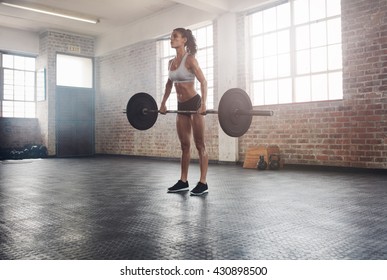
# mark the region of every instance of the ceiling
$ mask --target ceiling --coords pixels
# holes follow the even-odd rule
[[[204,13],[219,15],[231,11],[237,11],[264,1],[260,0],[25,0],[21,1],[17,0],[0,0],[0,27],[4,27],[39,33],[46,30],[58,30],[97,37],[108,33],[114,30],[131,24],[148,17],[155,17],[160,13],[169,9],[173,9],[179,6],[185,6],[194,11],[200,10]],[[93,24],[29,11],[3,5],[1,2],[6,2],[14,4],[53,10],[57,12],[62,12],[67,14],[83,16],[100,20],[97,24]]]

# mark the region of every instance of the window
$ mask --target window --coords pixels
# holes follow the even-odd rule
[[[7,117],[34,118],[36,115],[35,79],[35,59],[36,58],[9,54],[1,54],[1,69],[0,73],[2,73],[0,80],[2,94],[1,103],[1,117]]]
[[[289,0],[251,14],[247,16],[250,52],[250,73],[249,77],[253,101],[254,105],[280,104],[287,103],[342,99],[342,58],[341,35],[341,9],[340,0]]]
[[[93,88],[93,62],[91,58],[80,57],[60,54],[57,54],[57,85],[60,86],[78,87],[83,88]]]
[[[207,81],[208,86],[207,95],[207,109],[214,109],[214,86],[213,41],[213,25],[209,25],[204,27],[192,30],[193,35],[195,36],[198,49],[196,56],[196,58],[200,66]],[[164,94],[165,85],[168,79],[168,64],[170,60],[174,58],[176,54],[175,50],[171,48],[170,43],[169,36],[162,39],[159,45],[160,51],[161,83],[161,94]],[[175,89],[173,88],[171,94],[167,102],[167,108],[170,110],[177,110],[177,98]],[[195,88],[198,93],[200,93],[200,84],[196,79]]]

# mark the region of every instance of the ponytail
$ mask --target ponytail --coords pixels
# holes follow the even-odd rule
[[[187,41],[185,45],[187,49],[187,52],[191,54],[191,55],[195,55],[197,53],[197,49],[196,40],[192,33],[193,32],[189,29],[181,28],[176,28],[174,31],[181,33],[184,38],[187,38]]]

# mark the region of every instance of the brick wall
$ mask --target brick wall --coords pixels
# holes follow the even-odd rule
[[[315,102],[265,107],[275,111],[275,117],[255,118],[248,133],[239,140],[240,158],[242,161],[249,147],[262,144],[272,144],[279,145],[286,163],[297,164],[372,168],[387,168],[387,18],[387,0],[342,0],[342,31],[343,53],[343,81],[344,99],[339,101]],[[239,69],[244,69],[243,64]]]
[[[40,127],[37,119],[11,118],[0,118],[0,148],[4,149],[7,148],[21,148],[28,144],[42,144],[42,137]]]
[[[287,164],[295,164],[375,168],[387,168],[387,126],[386,121],[387,91],[387,1],[342,0],[343,59],[343,82],[344,100],[302,103],[260,107],[276,111],[274,117],[255,117],[249,132],[239,139],[239,158],[242,162],[249,147],[259,145],[280,145],[281,155]],[[143,91],[151,93],[159,105],[163,89],[157,80],[159,67],[156,60],[157,52],[156,44],[153,40],[132,45],[97,58],[96,135],[96,152],[104,154],[120,154],[180,158],[180,150],[175,127],[175,115],[159,116],[160,120],[149,131],[137,131],[128,124],[125,115],[121,113],[130,97],[136,92]],[[206,133],[207,149],[212,160],[218,160],[218,122],[216,116],[206,116]],[[239,63],[238,69],[238,86],[246,89],[245,57],[244,48],[241,47],[237,55]],[[238,45],[244,47],[244,19],[238,16]],[[193,158],[197,158],[196,150],[192,147]],[[215,66],[217,60],[222,58],[215,57]],[[219,99],[216,94],[215,102]]]
[[[144,131],[138,131],[131,127],[126,117],[122,112],[131,96],[138,92],[147,92],[155,98],[159,107],[164,89],[156,78],[160,76],[157,58],[157,46],[156,41],[152,40],[128,46],[97,58],[96,63],[97,72],[96,109],[96,153],[103,154],[118,154],[157,157],[177,158],[181,157],[180,144],[176,133],[175,122],[176,114],[164,115],[159,115],[158,120],[151,129]],[[212,159],[217,157],[217,130],[212,128],[217,127],[217,116],[207,116],[206,124],[207,148]],[[195,148],[192,146],[192,158],[198,158]]]

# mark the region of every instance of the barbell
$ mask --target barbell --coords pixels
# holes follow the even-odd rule
[[[270,110],[253,110],[251,100],[246,92],[239,88],[233,88],[226,91],[220,99],[218,110],[207,110],[205,114],[218,114],[218,121],[223,131],[228,135],[232,137],[239,137],[244,135],[250,127],[253,116],[272,116],[274,113]],[[126,107],[126,111],[124,111],[130,124],[136,129],[141,130],[146,130],[151,128],[157,120],[159,112],[156,101],[150,94],[144,92],[140,92],[133,95],[129,100]],[[194,114],[199,112],[195,111],[167,110],[166,113]]]

